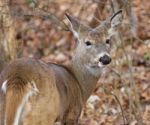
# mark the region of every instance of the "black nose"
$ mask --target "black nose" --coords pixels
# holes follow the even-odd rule
[[[107,55],[102,56],[104,57],[100,57],[99,61],[104,65],[106,65],[110,63],[111,62],[111,58]]]

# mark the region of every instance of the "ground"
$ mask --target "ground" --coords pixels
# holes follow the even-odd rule
[[[150,2],[146,0],[133,0],[132,5],[132,10],[134,13],[134,15],[137,19],[136,27],[133,31],[130,27],[130,20],[128,15],[124,13],[124,21],[122,25],[122,41],[123,45],[117,42],[116,41],[114,49],[112,53],[113,61],[111,65],[104,71],[104,73],[100,79],[95,90],[87,102],[80,119],[80,123],[83,125],[121,125],[125,123],[132,125],[140,124],[140,122],[143,118],[143,123],[146,125],[150,125]],[[37,5],[31,0],[27,0],[23,2],[18,1],[20,0],[15,0],[14,5],[17,12],[23,11],[23,14],[18,16],[13,16],[16,21],[16,31],[17,33],[16,38],[19,42],[18,55],[20,57],[25,56],[29,57],[40,58],[47,61],[49,60],[55,62],[64,64],[71,60],[73,55],[74,45],[74,40],[72,34],[69,32],[64,30],[57,22],[62,21],[66,22],[65,17],[65,12],[68,12],[73,15],[80,19],[83,23],[90,24],[94,17],[94,13],[97,7],[97,3],[96,0],[82,0],[60,0],[38,1]],[[55,15],[58,19],[44,18],[40,18],[37,16],[28,15],[29,10],[34,10],[35,7],[44,10],[47,14],[50,12]],[[106,7],[103,13],[104,18],[109,15],[110,5],[107,1]]]

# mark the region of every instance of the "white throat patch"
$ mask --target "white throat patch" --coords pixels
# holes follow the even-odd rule
[[[1,90],[5,93],[6,93],[7,89],[7,84],[8,80],[5,80],[2,84]]]

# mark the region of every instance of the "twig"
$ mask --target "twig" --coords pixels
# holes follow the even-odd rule
[[[123,109],[119,99],[118,98],[115,94],[111,93],[110,93],[113,97],[114,95],[115,100],[116,100],[120,107],[122,116],[124,123],[124,125],[127,125],[129,123],[126,123],[127,119],[125,117]]]
[[[128,122],[124,114],[124,112],[121,104],[119,99],[118,99],[117,95],[112,92],[108,91],[107,90],[104,86],[104,85],[103,83],[103,88],[104,92],[110,95],[114,96],[115,99],[117,103],[118,103],[121,110],[121,114],[123,119],[124,125],[127,125]]]
[[[53,23],[58,26],[60,26],[63,30],[68,31],[69,31],[68,27],[67,26],[64,22],[59,20],[55,15],[49,12],[44,11],[44,10],[39,8],[35,8],[34,10],[29,12],[17,11],[12,11],[12,16],[16,17],[20,17],[21,16],[25,17],[30,16],[28,17],[33,16],[46,19],[50,19],[52,22]]]
[[[111,92],[110,93],[111,95],[115,97],[115,99],[119,105],[121,110],[122,117],[124,122],[124,125],[126,125],[130,122],[128,122],[126,117],[125,117],[123,109],[119,99],[116,94],[115,94]],[[108,68],[117,76],[117,78],[118,76],[122,83],[122,79],[120,73],[119,73],[113,69],[109,67]]]
[[[133,77],[132,68],[132,64],[128,57],[128,55],[126,49],[125,49],[121,34],[118,32],[118,40],[120,40],[121,45],[127,61],[129,69],[130,79],[129,77],[130,83],[131,88],[135,90],[135,99],[134,99],[129,91],[128,94],[130,95],[128,95],[130,102],[129,100],[130,104],[130,107],[133,111],[136,119],[140,125],[143,125],[142,116],[139,114],[143,114],[141,113],[140,104],[140,103],[138,95],[137,89],[135,85],[135,82]],[[138,113],[135,112],[135,107],[134,102],[135,102],[137,106],[136,109]]]

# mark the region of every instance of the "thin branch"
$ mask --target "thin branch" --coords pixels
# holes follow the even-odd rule
[[[140,107],[140,103],[138,94],[136,84],[135,86],[135,81],[133,77],[132,68],[132,62],[129,60],[127,52],[124,45],[124,42],[123,42],[121,34],[118,32],[118,39],[120,42],[124,53],[128,64],[129,70],[128,68],[130,76],[129,81],[130,79],[130,84],[131,88],[135,90],[135,99],[133,98],[130,92],[128,92],[129,96],[128,95],[130,102],[129,100],[130,104],[132,110],[133,108],[133,111],[137,121],[141,124],[139,125],[143,125],[142,116],[141,115],[142,113]],[[133,102],[134,102],[137,104],[136,111],[138,112],[135,112],[135,107],[134,109],[135,106]]]
[[[128,125],[128,123],[126,123],[127,119],[125,117],[123,109],[119,99],[118,98],[115,94],[111,93],[109,93],[113,96],[114,96],[115,99],[119,105],[119,106],[121,110],[122,117],[124,122],[124,125]]]
[[[20,16],[24,17],[28,17],[32,16],[41,18],[46,19],[48,19],[52,21],[52,24],[53,22],[56,26],[60,26],[63,30],[68,31],[69,31],[69,30],[67,26],[64,22],[59,20],[55,15],[49,12],[44,11],[44,10],[39,8],[35,8],[34,10],[29,12],[19,11],[13,11],[11,12],[12,16],[16,17],[20,17]]]

